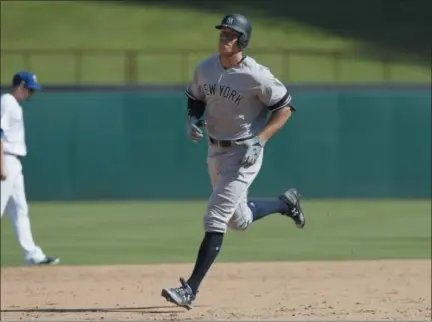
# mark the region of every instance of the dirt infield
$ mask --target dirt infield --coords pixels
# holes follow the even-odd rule
[[[67,267],[1,268],[1,321],[22,320],[80,320],[84,321],[109,320],[281,320],[289,321],[338,320],[364,321],[369,320],[404,320],[431,321],[431,264],[429,260],[417,261],[324,262],[279,263],[216,264],[202,286],[195,308],[190,311],[175,307],[160,297],[162,287],[178,285],[178,275],[187,277],[192,265],[117,266],[105,267]]]

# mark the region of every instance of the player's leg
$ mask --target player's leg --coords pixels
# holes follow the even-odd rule
[[[6,179],[7,180],[1,181],[1,206],[1,218],[2,218],[9,200],[10,200],[11,195],[13,186],[13,178],[11,178],[7,176]]]
[[[24,252],[26,261],[33,260],[43,260],[45,256],[41,249],[35,245],[32,234],[30,220],[28,214],[28,206],[25,195],[24,188],[23,177],[21,173],[16,176],[13,184],[13,188],[11,196],[6,208],[6,212],[10,218],[17,238],[20,245]]]
[[[241,231],[247,229],[251,223],[259,220],[273,214],[285,215],[293,219],[297,227],[303,228],[305,222],[305,218],[300,206],[299,197],[295,189],[290,189],[281,196],[273,199],[266,199],[258,200],[260,199],[248,200],[248,191],[245,192],[234,214],[227,225],[232,229]],[[257,171],[254,176],[250,178],[250,185],[253,182],[260,169],[262,161],[262,158],[257,160],[256,167]]]
[[[6,208],[6,212],[10,218],[17,238],[20,245],[23,250],[27,264],[57,264],[60,260],[57,258],[51,258],[45,255],[41,248],[35,244],[32,233],[28,209],[28,204],[26,198],[23,174],[20,172],[15,179],[11,196]]]
[[[5,212],[8,203],[11,197],[14,188],[14,184],[16,177],[22,168],[19,161],[15,159],[15,157],[8,155],[4,155],[3,160],[6,173],[6,179],[3,181],[1,181],[1,218]]]
[[[213,257],[215,258],[217,254],[218,250],[216,248],[222,245],[223,233],[214,233],[216,234],[206,232],[204,237],[200,245],[197,256],[195,264],[191,276],[187,282],[182,281],[183,286],[189,287],[191,292],[195,296],[197,289],[196,282],[193,281],[199,279],[205,275],[211,264],[209,264]],[[217,186],[219,182],[220,177],[219,168],[219,163],[217,158],[208,158],[208,168],[210,180],[212,187],[213,191],[218,189]],[[189,283],[193,286],[190,289]],[[205,227],[205,220],[204,222],[204,229]],[[209,253],[209,248],[211,250]]]
[[[242,231],[247,229],[252,222],[255,222],[272,214],[277,214],[289,217],[293,220],[298,228],[303,228],[305,224],[305,217],[300,205],[299,195],[295,189],[290,189],[281,196],[277,198],[268,200],[260,200],[256,199],[248,201],[246,193],[228,224],[231,229]]]
[[[244,230],[253,222],[273,213],[279,213],[288,214],[290,209],[301,209],[296,194],[291,196],[294,190],[290,190],[275,200],[264,200],[247,202],[247,190],[256,177],[261,167],[262,157],[250,168],[239,168],[238,164],[241,156],[234,155],[227,157],[209,158],[209,168],[213,186],[213,191],[208,204],[208,210],[204,222],[206,232],[200,247],[193,272],[187,282],[181,278],[181,287],[164,289],[161,294],[168,300],[180,306],[190,309],[198,291],[200,285],[216,258],[222,246],[224,236],[228,225],[232,228]],[[299,216],[289,215],[296,221]],[[287,199],[292,196],[297,198]]]
[[[241,156],[241,150],[238,156],[232,154],[214,157],[210,157],[208,161],[209,170],[213,185],[213,192],[209,200],[207,212],[204,219],[205,235],[199,249],[197,259],[192,274],[188,280],[181,279],[181,287],[164,289],[161,294],[168,300],[180,306],[190,309],[193,300],[194,300],[200,285],[216,258],[222,246],[224,236],[229,222],[243,196],[259,169],[257,165],[247,169],[243,168],[239,169],[239,163]]]
[[[228,225],[243,196],[247,191],[250,184],[254,179],[259,170],[260,165],[259,164],[247,169],[241,168],[240,171],[236,165],[219,170],[219,175],[213,192],[209,200],[207,213],[204,219],[205,235],[202,243],[200,249],[201,256],[199,256],[193,272],[187,283],[195,294],[205,276],[215,260],[222,246],[224,235],[226,233]],[[249,219],[244,218],[247,223],[252,222],[252,215]]]

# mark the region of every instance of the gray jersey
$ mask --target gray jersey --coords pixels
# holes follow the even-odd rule
[[[201,62],[195,69],[192,81],[186,86],[186,95],[192,99],[204,101],[206,105],[205,119],[207,123],[207,132],[210,137],[219,140],[233,140],[256,136],[265,126],[269,112],[274,112],[290,103],[291,97],[283,83],[276,78],[268,68],[256,62],[253,58],[247,57],[238,65],[229,69],[224,69],[220,63],[218,53]]]

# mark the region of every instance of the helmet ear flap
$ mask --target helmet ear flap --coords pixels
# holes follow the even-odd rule
[[[242,33],[238,38],[238,44],[242,49],[246,48],[248,44],[248,40],[245,34]]]

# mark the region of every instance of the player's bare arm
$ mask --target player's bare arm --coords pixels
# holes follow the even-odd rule
[[[257,136],[261,141],[264,144],[283,127],[291,116],[292,112],[296,110],[291,103],[292,97],[285,85],[278,79],[272,73],[268,68],[262,66],[259,69],[258,77],[259,89],[258,96],[260,100],[267,108],[271,114],[269,119],[264,127]]]
[[[269,119],[269,120],[263,130],[260,132],[259,137],[264,144],[273,136],[283,127],[290,117],[292,113],[290,106],[286,106],[272,113]]]

